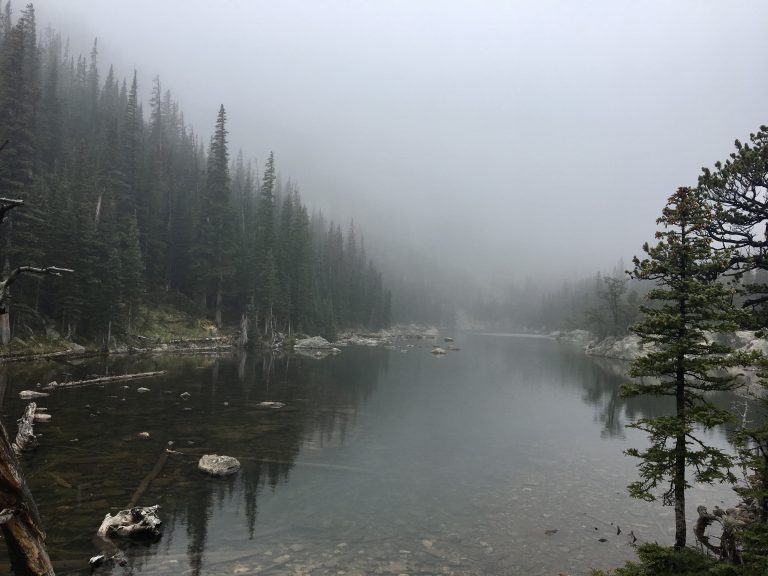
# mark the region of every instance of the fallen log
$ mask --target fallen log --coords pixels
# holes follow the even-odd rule
[[[166,374],[166,370],[131,374],[111,376],[107,376],[75,381],[58,383],[54,381],[42,387],[43,390],[54,390],[62,388],[68,388],[98,384],[108,383],[118,381],[124,381],[158,376]]]
[[[27,407],[22,417],[17,421],[18,427],[18,431],[13,446],[14,450],[18,453],[26,451],[34,451],[40,443],[34,433],[34,423],[37,406],[35,402],[31,402]]]
[[[151,484],[157,477],[164,467],[170,455],[173,444],[173,442],[168,442],[167,447],[163,449],[154,467],[144,478],[133,494],[126,508],[131,509],[137,506],[138,503]]]
[[[69,350],[65,350],[59,352],[32,354],[24,352],[13,354],[4,354],[0,355],[0,363],[5,363],[22,362],[44,360],[56,360],[68,358],[85,358],[98,355],[98,353],[91,351]]]
[[[0,494],[0,509],[3,510],[1,530],[8,549],[8,557],[15,574],[24,574],[54,576],[54,571],[45,547],[45,536],[35,503],[27,486],[17,457],[9,441],[5,428],[0,422]]]

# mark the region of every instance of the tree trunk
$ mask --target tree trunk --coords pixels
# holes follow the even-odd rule
[[[0,345],[6,346],[10,343],[11,335],[10,319],[8,310],[7,306],[0,309]]]
[[[0,509],[11,512],[11,516],[2,524],[2,531],[8,550],[10,563],[16,576],[54,576],[54,571],[45,548],[45,536],[36,506],[23,478],[19,463],[10,443],[4,426],[0,422]]]
[[[217,284],[215,319],[217,328],[220,329],[223,327],[222,318],[223,298],[222,294],[223,288],[223,279],[222,274],[220,271],[219,274]]]
[[[677,359],[676,390],[676,416],[683,426],[683,431],[676,436],[675,443],[674,486],[675,536],[674,549],[679,550],[685,548],[687,532],[685,509],[685,493],[686,437],[684,424],[686,415],[685,396],[685,381],[684,358],[681,354]]]

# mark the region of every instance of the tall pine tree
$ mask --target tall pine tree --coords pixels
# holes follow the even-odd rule
[[[731,421],[732,413],[712,405],[707,396],[708,392],[733,389],[733,377],[720,375],[720,369],[751,363],[752,358],[745,354],[735,353],[728,347],[708,339],[705,333],[720,333],[735,330],[738,313],[731,304],[734,288],[717,280],[728,264],[728,253],[715,253],[705,232],[711,224],[712,214],[701,193],[696,189],[680,188],[669,199],[658,222],[664,227],[655,234],[659,242],[654,246],[643,245],[647,258],[634,260],[633,278],[655,282],[647,297],[654,305],[641,307],[645,319],[631,328],[647,344],[653,344],[653,350],[632,363],[630,372],[633,377],[648,378],[625,386],[622,393],[628,397],[641,395],[670,396],[675,400],[674,411],[669,415],[639,419],[629,426],[649,433],[650,446],[644,450],[630,449],[627,454],[640,458],[640,479],[629,486],[631,496],[647,500],[656,500],[655,490],[663,485],[663,504],[675,506],[675,549],[682,549],[686,544],[685,492],[690,487],[688,468],[692,468],[692,479],[697,482],[734,482],[731,457],[722,450],[707,444],[700,432]]]

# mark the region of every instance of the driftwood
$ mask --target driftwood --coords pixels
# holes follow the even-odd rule
[[[45,536],[36,506],[23,477],[17,457],[12,447],[5,429],[0,422],[0,504],[1,528],[8,550],[10,562],[15,575],[54,576],[54,571],[45,547]]]
[[[25,451],[34,451],[40,443],[34,433],[34,428],[35,414],[37,407],[36,402],[31,402],[27,407],[22,417],[17,422],[18,426],[18,430],[13,447],[17,453]]]
[[[114,537],[146,538],[151,539],[159,537],[162,522],[157,515],[158,505],[147,507],[134,507],[128,510],[123,510],[114,515],[107,514],[97,532],[97,536],[105,540]]]
[[[161,521],[157,515],[158,505],[147,507],[140,507],[136,505],[163,469],[170,455],[180,453],[172,450],[173,442],[169,442],[161,453],[155,465],[138,486],[126,508],[114,515],[107,514],[101,524],[96,535],[101,544],[102,552],[88,560],[92,568],[105,563],[125,565],[125,556],[112,540],[112,537],[125,537],[157,539],[160,535]]]
[[[698,518],[694,528],[694,533],[698,542],[709,551],[717,555],[720,559],[735,563],[741,563],[741,554],[738,543],[738,532],[745,527],[755,521],[756,516],[754,506],[747,502],[743,502],[735,507],[724,510],[716,506],[710,514],[706,507],[701,505],[697,507]],[[706,535],[707,528],[715,523],[721,524],[722,532],[720,536],[720,545],[716,546],[710,542],[710,537]]]
[[[164,375],[167,371],[158,371],[101,377],[76,381],[59,383],[54,381],[48,384],[41,389],[46,390],[54,390],[62,388],[68,388],[98,384],[108,383],[116,381],[122,381],[138,379]]]

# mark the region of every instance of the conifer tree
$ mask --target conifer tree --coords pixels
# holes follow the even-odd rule
[[[230,206],[230,181],[225,108],[221,105],[218,113],[214,135],[211,140],[208,157],[206,181],[200,203],[199,224],[195,246],[196,267],[198,282],[202,289],[207,303],[213,307],[217,326],[221,327],[223,323],[223,305],[225,282],[232,271],[231,259],[232,253],[232,220]]]
[[[708,445],[702,438],[701,432],[730,421],[733,414],[713,405],[706,396],[707,392],[733,389],[734,384],[732,377],[719,375],[718,369],[751,363],[751,356],[734,352],[728,347],[707,339],[705,332],[721,333],[735,329],[738,313],[731,304],[733,287],[718,281],[718,277],[728,265],[728,252],[715,253],[706,232],[712,221],[712,213],[698,189],[680,188],[669,199],[658,222],[663,228],[656,233],[657,245],[642,247],[648,258],[634,260],[633,278],[655,282],[647,297],[653,305],[641,307],[645,319],[631,328],[647,344],[653,344],[653,350],[632,363],[630,372],[633,377],[645,378],[623,388],[624,396],[653,395],[674,397],[675,409],[671,415],[638,419],[629,426],[649,433],[650,446],[644,450],[630,449],[627,454],[640,458],[639,469],[640,479],[629,486],[631,496],[651,501],[656,499],[655,490],[664,485],[663,504],[675,506],[675,549],[683,548],[686,542],[685,493],[690,486],[686,467],[692,467],[692,480],[699,482],[734,482],[731,457],[721,449]]]

